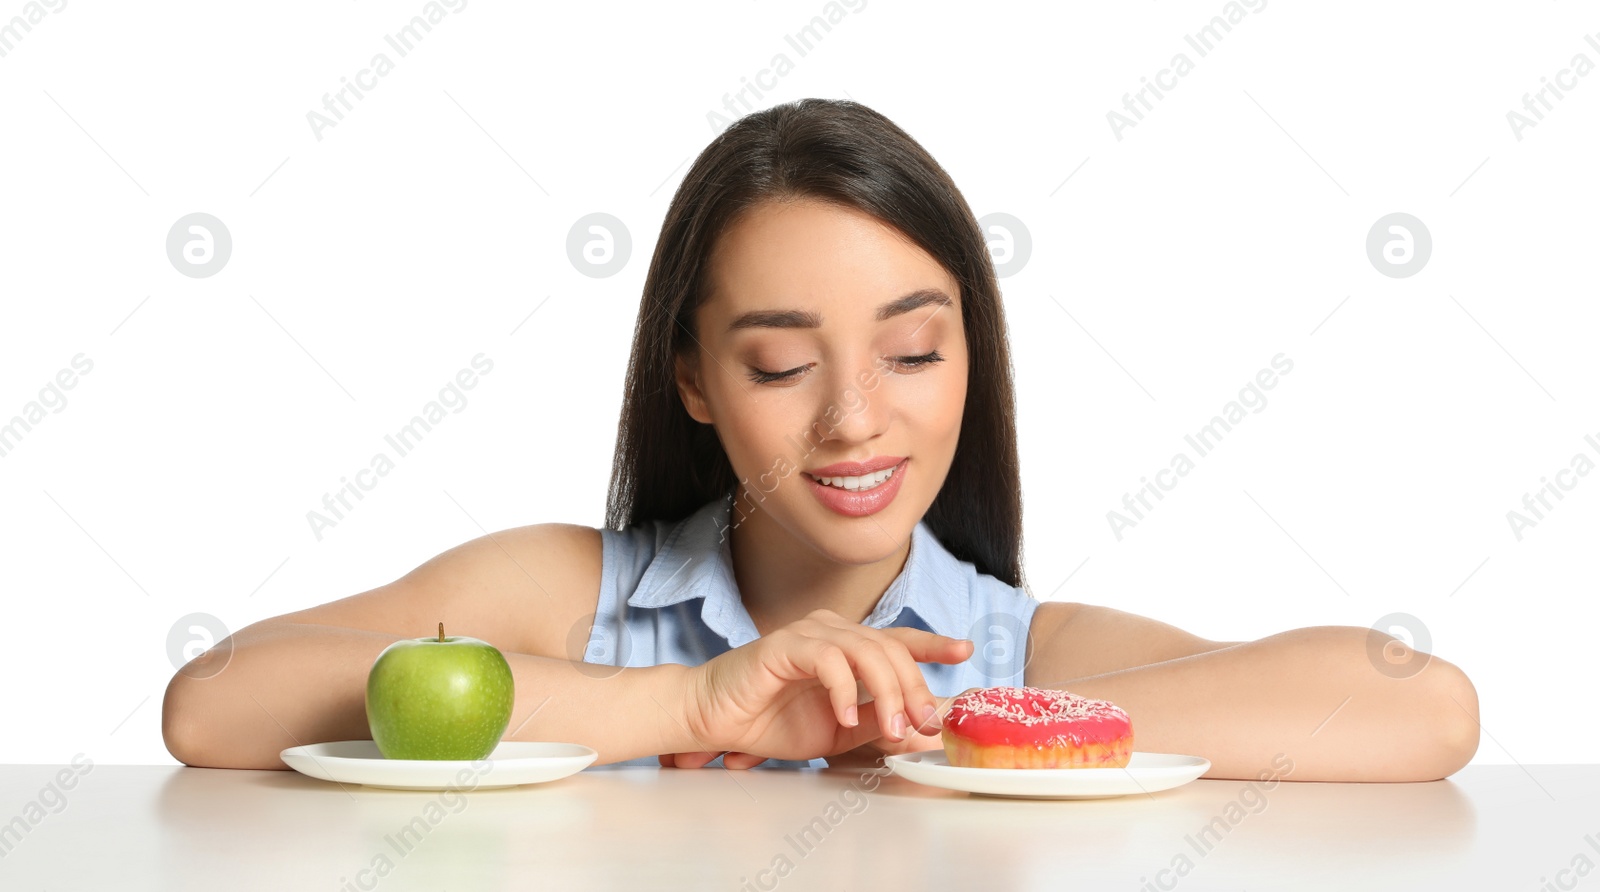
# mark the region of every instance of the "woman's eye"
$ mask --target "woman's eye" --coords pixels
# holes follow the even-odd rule
[[[757,384],[772,383],[787,380],[795,377],[808,366],[802,366],[779,372],[769,372],[758,369],[752,369],[749,378]]]
[[[945,360],[937,350],[917,356],[901,357],[893,357],[892,362],[894,371],[915,370]]]
[[[886,357],[887,370],[899,373],[913,372],[931,364],[943,361],[945,357],[936,350],[928,353],[916,356]],[[749,375],[750,380],[759,384],[770,384],[782,382],[794,382],[811,366],[809,364],[783,371],[773,372],[752,368]]]

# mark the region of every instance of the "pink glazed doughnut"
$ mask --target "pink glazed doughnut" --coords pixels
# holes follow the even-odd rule
[[[1088,698],[1064,691],[1029,687],[993,687],[968,692],[955,699],[944,718],[941,736],[949,764],[958,767],[1005,768],[1125,768],[1133,753],[1133,733],[1128,713],[1108,701]]]

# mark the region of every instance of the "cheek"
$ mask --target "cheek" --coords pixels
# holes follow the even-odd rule
[[[793,448],[788,445],[784,435],[805,428],[804,419],[796,420],[796,409],[779,400],[752,398],[740,393],[730,395],[733,401],[718,419],[724,447],[736,472],[752,479],[769,468],[781,457],[794,461]]]
[[[960,418],[964,410],[970,371],[964,350],[961,357],[961,366],[960,373],[950,387],[945,389],[947,404],[947,411],[954,427],[959,428]]]
[[[928,403],[922,411],[925,435],[931,443],[938,443],[941,451],[953,453],[957,447],[960,436],[961,424],[965,403],[965,388],[960,381],[938,388],[927,396]]]
[[[945,376],[936,385],[931,378],[925,386],[920,383],[913,391],[904,393],[902,405],[927,437],[954,437],[959,431],[961,419],[965,404],[965,376]]]

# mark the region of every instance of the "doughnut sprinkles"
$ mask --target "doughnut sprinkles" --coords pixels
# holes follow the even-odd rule
[[[956,698],[944,717],[941,737],[950,766],[962,767],[1007,768],[1125,768],[1133,752],[1132,722],[1125,711],[1108,701],[1084,697],[1066,691],[1028,687],[992,687],[968,692]]]

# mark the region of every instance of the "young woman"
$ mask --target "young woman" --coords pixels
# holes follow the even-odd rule
[[[1033,600],[1022,582],[1019,478],[1007,338],[995,275],[981,230],[953,182],[921,146],[883,116],[852,102],[802,100],[741,118],[696,159],[669,207],[646,280],[630,359],[604,530],[551,522],[494,533],[444,552],[398,580],[363,593],[253,624],[223,641],[231,661],[214,677],[178,672],[164,698],[164,735],[171,754],[191,766],[284,768],[276,753],[293,744],[369,737],[363,702],[366,671],[390,641],[427,634],[437,625],[496,644],[513,665],[517,700],[507,739],[580,741],[599,750],[598,764],[751,767],[859,763],[890,753],[939,747],[939,716],[950,698],[972,687],[1030,684],[1111,700],[1131,714],[1140,750],[1203,755],[1213,778],[1254,778],[1290,763],[1289,780],[1417,781],[1445,777],[1468,762],[1478,743],[1476,691],[1459,668],[1364,627],[1318,626],[1242,642],[1214,642],[1110,607]]]

